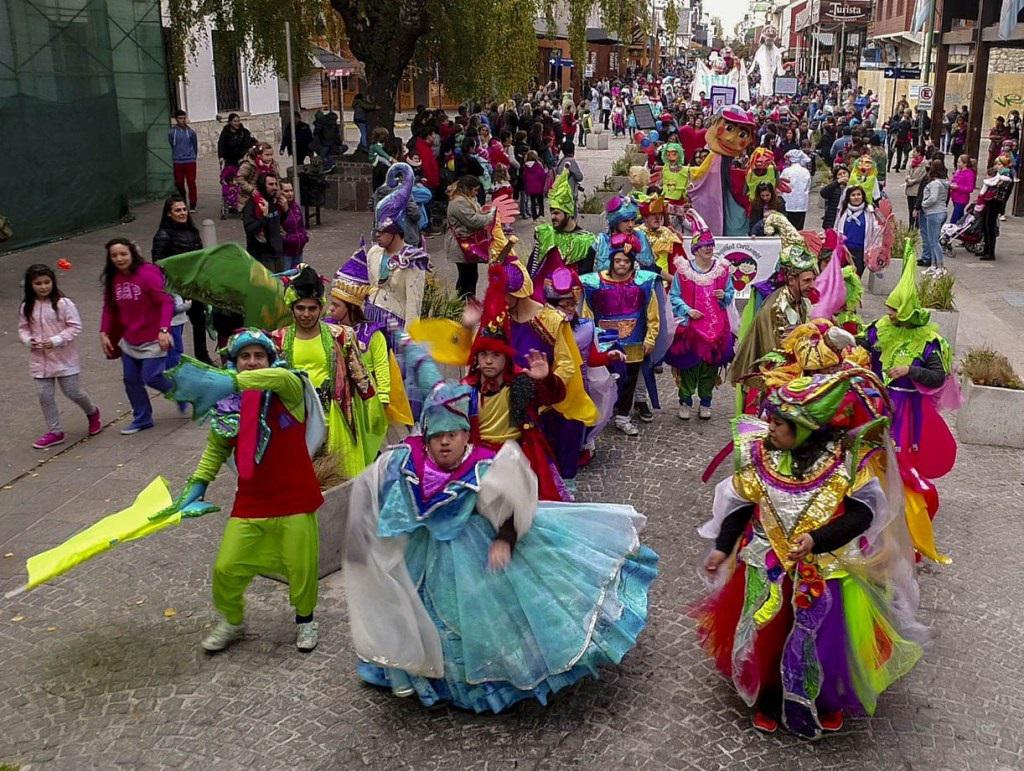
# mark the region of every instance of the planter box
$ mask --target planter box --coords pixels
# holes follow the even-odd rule
[[[632,184],[628,176],[622,175],[613,175],[608,177],[608,184],[615,190],[623,194],[628,194],[632,189]]]
[[[324,503],[317,513],[319,536],[319,556],[318,577],[322,578],[341,569],[342,558],[348,515],[349,496],[351,481],[346,482],[324,491]],[[282,576],[268,573],[266,577],[279,582],[286,583]]]
[[[580,149],[589,150],[609,150],[609,133],[595,133],[587,137],[587,147]]]
[[[957,435],[961,443],[991,445],[1024,449],[1024,391],[998,388],[973,384],[968,378],[964,377],[961,382],[965,401],[958,413],[956,421]]]
[[[939,328],[942,334],[946,339],[950,345],[951,349],[955,350],[958,328],[959,311],[943,311],[931,309],[931,319]]]
[[[325,208],[346,211],[370,211],[373,190],[372,185],[372,168],[367,162],[345,160],[337,163],[335,171],[325,177]]]
[[[902,260],[893,260],[886,268],[880,278],[877,274],[868,272],[867,287],[868,294],[887,296],[895,287],[899,279],[902,272]]]
[[[595,190],[592,195],[601,203],[602,210],[611,199],[620,194],[616,191],[600,190]]]
[[[607,226],[607,220],[603,214],[581,214],[577,216],[577,222],[581,228],[592,233],[598,234],[604,231]]]

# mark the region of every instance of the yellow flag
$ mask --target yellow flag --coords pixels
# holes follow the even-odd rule
[[[56,577],[99,554],[112,548],[121,543],[139,539],[170,526],[180,524],[181,514],[176,513],[151,522],[149,518],[172,504],[172,498],[165,479],[158,476],[138,495],[132,505],[121,511],[103,518],[85,530],[73,536],[58,546],[29,558],[26,564],[28,579],[24,589],[31,589]]]
[[[908,529],[915,549],[923,555],[939,564],[948,565],[953,561],[950,557],[939,552],[936,544],[931,520],[928,515],[927,508],[923,495],[915,491],[905,490],[905,514]]]

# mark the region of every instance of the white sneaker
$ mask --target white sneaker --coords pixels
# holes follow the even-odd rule
[[[692,410],[691,406],[683,404],[679,408],[677,412],[677,417],[681,420],[691,420]]]
[[[709,420],[712,415],[710,407],[701,405],[698,411],[698,417],[703,420]]]
[[[224,650],[228,646],[242,637],[244,632],[244,624],[235,625],[231,624],[225,620],[221,620],[210,634],[202,640],[201,647],[208,652],[216,652]]]
[[[636,436],[640,433],[638,429],[628,417],[624,416],[615,416],[614,422],[615,426],[619,431],[628,436]]]
[[[319,637],[317,620],[304,623],[297,624],[297,630],[296,645],[299,651],[305,652],[309,652],[315,649],[318,643]]]

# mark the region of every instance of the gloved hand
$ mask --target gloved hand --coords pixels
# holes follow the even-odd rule
[[[165,373],[172,383],[172,388],[164,396],[180,403],[191,403],[193,407],[193,417],[197,419],[204,416],[214,408],[217,402],[237,391],[236,373],[230,370],[219,369],[202,363],[186,355],[177,366]]]
[[[156,513],[149,519],[156,520],[180,512],[183,518],[197,518],[206,514],[219,511],[219,507],[202,499],[209,485],[206,481],[191,478],[179,495],[175,499],[170,506]]]

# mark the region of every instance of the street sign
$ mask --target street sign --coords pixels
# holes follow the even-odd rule
[[[839,82],[839,67],[834,67],[829,69],[829,77],[831,82]]]
[[[828,85],[830,81],[829,78],[829,70],[821,70],[818,74],[818,81],[820,85]]]
[[[921,78],[921,69],[917,68],[888,66],[883,71],[883,76],[887,79],[907,79],[916,80]]]
[[[918,108],[929,110],[933,108],[933,97],[934,99],[933,87],[924,85],[920,87],[918,99]]]

